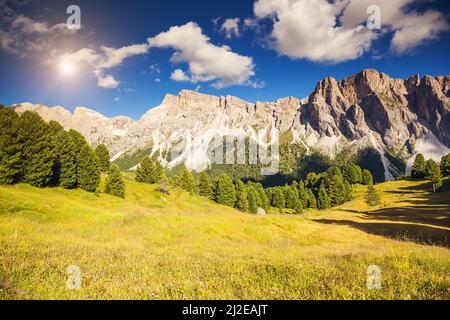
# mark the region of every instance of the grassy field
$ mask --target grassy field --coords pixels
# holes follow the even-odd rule
[[[357,187],[355,200],[339,208],[322,212],[308,212],[301,216],[275,214],[260,216],[245,214],[181,192],[165,196],[154,191],[152,186],[143,185],[127,180],[127,195],[125,200],[103,195],[60,189],[39,189],[24,185],[0,187],[0,299],[450,299],[450,193],[430,194],[428,185],[421,182],[398,181],[378,185],[383,203],[379,208],[369,209],[362,200],[365,188]],[[367,267],[377,264],[382,270],[382,290],[367,289]],[[81,289],[72,291],[66,287],[69,265],[77,265],[81,271]]]

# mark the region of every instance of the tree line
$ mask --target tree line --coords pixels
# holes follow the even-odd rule
[[[294,181],[283,186],[264,188],[262,184],[258,182],[249,181],[245,183],[239,179],[232,180],[228,174],[223,173],[213,180],[206,172],[195,174],[184,168],[183,173],[175,178],[168,178],[163,168],[158,162],[146,157],[140,164],[136,172],[136,181],[152,184],[158,184],[158,190],[165,193],[170,193],[171,186],[180,188],[192,194],[196,194],[210,199],[220,204],[232,207],[244,212],[257,213],[267,213],[272,206],[282,212],[286,209],[290,212],[301,214],[305,208],[327,209],[341,204],[352,199],[353,195],[353,185],[357,184],[372,185],[374,180],[369,170],[362,170],[358,165],[350,163],[340,167],[332,167],[321,173],[309,173],[305,180]]]
[[[429,180],[432,184],[433,192],[439,191],[442,187],[442,181],[444,176],[450,176],[450,153],[442,158],[441,162],[439,163],[431,159],[427,161],[423,154],[418,154],[415,159],[411,171],[411,178],[416,179],[425,179]]]
[[[119,168],[110,164],[110,156],[106,147],[101,144],[94,150],[80,133],[74,130],[65,131],[61,125],[54,121],[46,122],[36,113],[29,111],[24,112],[20,116],[11,108],[0,106],[0,184],[14,184],[22,182],[37,187],[54,187],[58,186],[68,189],[80,188],[89,192],[98,192],[102,173],[107,175],[105,187],[105,192],[123,198],[125,194],[125,188]]]

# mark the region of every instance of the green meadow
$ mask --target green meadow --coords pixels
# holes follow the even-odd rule
[[[167,196],[154,191],[154,186],[135,183],[129,176],[126,181],[126,199],[59,188],[38,189],[28,185],[0,186],[0,299],[450,299],[450,192],[432,194],[428,183],[405,181],[389,182],[375,186],[381,195],[381,205],[370,209],[363,200],[366,187],[356,187],[354,200],[340,207],[324,211],[310,211],[300,215],[273,213],[263,216],[245,214],[178,190]],[[367,286],[367,268],[376,264],[381,270],[381,290],[370,290]],[[66,271],[70,265],[77,265],[82,273],[80,289],[69,289],[66,284],[70,274]]]

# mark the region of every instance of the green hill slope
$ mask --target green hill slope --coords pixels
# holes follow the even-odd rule
[[[421,182],[392,182],[376,186],[382,192],[383,206],[369,210],[362,201],[364,187],[359,187],[357,199],[339,208],[324,212],[310,212],[302,216],[286,215],[255,216],[241,213],[180,191],[167,196],[154,192],[153,187],[126,180],[126,199],[61,189],[39,189],[24,185],[0,187],[0,298],[17,299],[300,299],[450,299],[450,259],[449,240],[450,194],[430,195]],[[369,290],[366,285],[367,267],[377,264],[382,270],[382,290]],[[81,289],[69,290],[65,284],[69,276],[67,269],[72,264],[81,269]],[[418,244],[417,241],[424,243],[434,242],[441,246]]]

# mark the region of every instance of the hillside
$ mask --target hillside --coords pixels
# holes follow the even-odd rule
[[[124,200],[101,194],[97,195],[78,190],[40,189],[26,185],[0,186],[0,298],[25,299],[302,299],[450,299],[450,222],[450,193],[430,194],[428,186],[422,182],[397,181],[381,184],[376,187],[382,194],[382,207],[371,210],[363,202],[364,187],[358,187],[356,199],[338,208],[322,212],[309,212],[301,216],[276,214],[258,216],[241,213],[180,191],[167,196],[155,192],[151,186],[136,183],[127,179],[127,194]],[[382,290],[368,290],[366,286],[366,272],[369,265],[378,265],[382,271]],[[67,267],[74,264],[81,269],[82,282],[80,291],[66,289]]]

